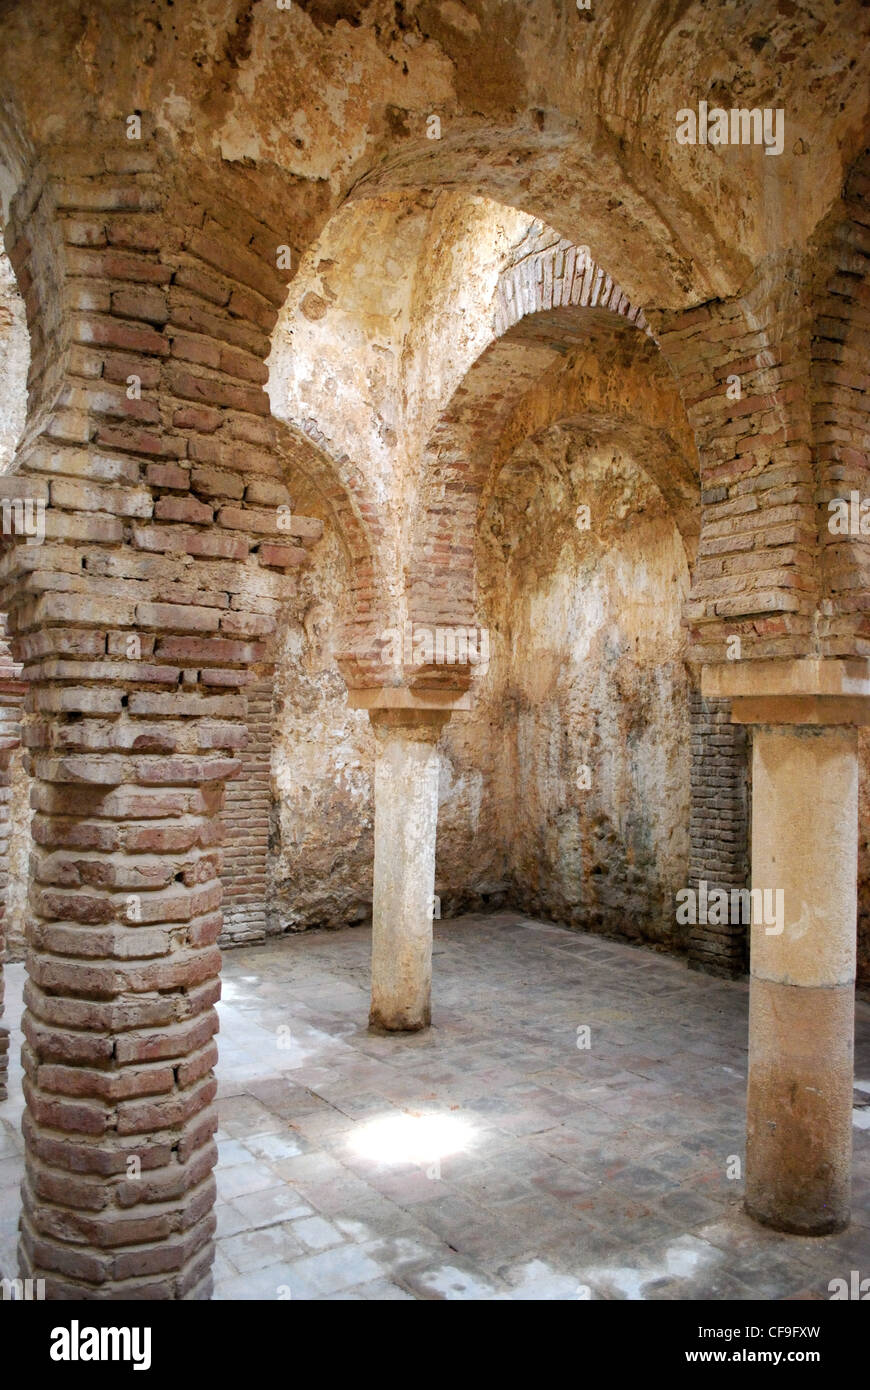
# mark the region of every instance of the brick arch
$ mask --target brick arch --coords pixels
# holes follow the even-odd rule
[[[837,369],[813,364],[812,303],[816,268],[811,256],[778,251],[759,263],[732,300],[714,299],[682,312],[650,308],[633,319],[658,347],[676,383],[700,461],[702,533],[685,615],[697,661],[725,660],[728,638],[738,633],[745,659],[789,658],[819,652],[819,647],[844,654],[864,651],[862,577],[857,571],[850,599],[841,594],[830,606],[851,609],[851,615],[833,621],[830,641],[818,608],[824,581],[818,553],[817,487],[812,452],[821,396],[831,391],[816,384]],[[525,269],[509,266],[498,292],[493,331],[504,326],[506,342],[539,316],[543,335],[558,343],[560,329],[546,333],[545,318],[585,312],[591,329],[605,290],[608,309],[627,322],[632,311],[621,287],[594,271],[576,303],[577,250],[567,309],[565,263],[569,244],[550,233],[550,248],[532,248]],[[431,568],[428,596],[422,567],[414,561],[411,573],[419,604],[435,613],[451,593],[442,580],[454,528],[447,509],[436,507],[430,519],[430,542],[439,562]],[[468,510],[473,492],[460,477],[465,462],[452,460],[449,487],[456,510]],[[852,218],[850,256],[855,260],[863,226],[860,213]],[[840,310],[846,285],[855,285],[854,275],[835,277]],[[852,200],[866,195],[862,171],[856,172]],[[590,305],[597,282],[600,303]],[[493,391],[503,388],[493,371]],[[545,308],[556,299],[562,302],[557,310]]]
[[[563,238],[555,240],[551,229],[535,224],[499,277],[494,303],[494,328],[496,337],[502,337],[523,318],[571,308],[598,309],[623,317],[642,331],[650,332],[643,309],[631,302],[628,295],[606,269],[592,255],[589,247],[575,244]]]
[[[813,459],[818,501],[818,538],[822,600],[818,633],[821,656],[870,655],[870,534],[836,534],[828,529],[832,514],[827,504],[834,498],[849,500],[855,492],[862,501],[870,496],[870,353],[870,232],[868,226],[870,203],[870,149],[854,165],[844,187],[842,199],[818,233],[811,348],[811,406],[814,447]]]
[[[397,544],[387,476],[360,453],[373,441],[364,431],[373,416],[371,402],[354,380],[345,384],[341,415],[333,411],[337,390],[328,372],[341,373],[347,349],[328,314],[334,304],[346,311],[348,332],[358,331],[364,310],[352,297],[359,282],[368,286],[368,298],[380,301],[391,293],[390,279],[378,257],[385,246],[401,255],[403,217],[415,213],[424,221],[429,209],[425,199],[418,205],[412,200],[396,198],[334,208],[308,247],[282,305],[271,335],[269,391],[273,416],[282,422],[288,455],[311,482],[335,520],[352,576],[343,620],[337,633],[337,660],[349,687],[377,685],[384,679],[377,637],[389,623],[390,596],[396,590]],[[306,391],[299,392],[295,369],[301,359],[311,375]],[[377,221],[377,235],[365,235],[367,217]],[[328,334],[325,344],[307,335],[320,333],[322,319]],[[318,375],[314,364],[326,364],[326,382]],[[349,309],[340,288],[350,288]],[[332,288],[333,270],[340,289]]]
[[[323,434],[313,419],[300,422],[282,422],[279,435],[281,452],[289,464],[307,479],[319,495],[334,526],[347,561],[351,582],[343,620],[336,635],[336,659],[349,686],[368,684],[373,668],[372,653],[377,650],[376,636],[387,624],[388,598],[380,544],[383,539],[383,517],[363,472],[350,457]]]
[[[436,309],[432,311],[433,272],[445,303],[455,296],[455,271],[460,252],[472,246],[481,254],[468,267],[460,316],[475,342],[484,335],[491,310],[493,280],[507,248],[531,220],[521,213],[498,221],[496,207],[480,198],[433,189],[347,201],[329,220],[306,254],[275,329],[270,360],[272,409],[293,437],[314,443],[333,473],[323,486],[323,467],[318,470],[320,489],[347,515],[348,553],[353,562],[349,617],[340,636],[339,663],[350,686],[375,687],[394,682],[395,672],[382,661],[382,638],[401,618],[404,608],[402,573],[407,506],[402,487],[417,437],[425,431],[445,385],[442,380],[421,392],[413,370],[450,340]],[[345,368],[349,341],[362,343],[363,359],[353,377]],[[446,378],[462,366],[438,359]],[[338,497],[336,477],[347,492]],[[457,355],[471,351],[464,342]]]
[[[529,214],[562,239],[565,246],[576,246],[578,225],[595,246],[612,245],[611,259],[619,260],[623,281],[631,281],[634,299],[682,307],[726,284],[736,290],[743,270],[730,245],[711,243],[709,225],[695,225],[680,236],[656,202],[652,186],[645,189],[625,178],[624,170],[605,143],[597,148],[595,160],[583,156],[577,148],[576,131],[554,111],[547,112],[550,126],[545,135],[531,128],[511,130],[478,118],[435,141],[410,142],[365,172],[347,191],[348,202],[395,193],[407,196],[441,187],[466,189],[468,193]],[[696,249],[703,245],[706,253],[704,265]],[[692,242],[695,255],[685,249]]]
[[[431,432],[423,458],[417,525],[407,577],[411,618],[421,624],[468,625],[475,624],[475,538],[480,510],[495,473],[520,440],[563,418],[609,418],[613,427],[637,422],[637,410],[608,372],[636,369],[656,380],[666,407],[650,395],[651,427],[667,428],[679,466],[670,478],[662,449],[653,450],[657,479],[671,504],[677,506],[686,538],[697,534],[697,471],[693,468],[694,446],[671,375],[656,352],[647,320],[612,277],[583,250],[537,225],[498,279],[493,311],[494,339],[475,361]],[[410,678],[424,683],[466,681],[470,674],[444,666],[437,673],[420,667]],[[596,359],[603,352],[612,358],[606,373]]]

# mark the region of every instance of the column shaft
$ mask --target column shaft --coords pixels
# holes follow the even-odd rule
[[[371,1027],[392,1031],[415,1031],[430,1025],[432,931],[438,791],[438,761],[436,742],[446,717],[442,714],[372,712],[378,743],[375,777],[375,845],[374,868]]]
[[[843,1228],[849,1221],[857,862],[857,732],[851,727],[761,727],[755,729],[753,744],[753,889],[772,890],[768,903],[772,909],[780,890],[782,910],[777,921],[771,909],[766,925],[754,906],[752,924],[746,1186],[746,1209],[759,1221],[784,1231],[817,1235]]]

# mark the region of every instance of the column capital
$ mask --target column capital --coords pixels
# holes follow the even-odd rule
[[[701,687],[704,698],[726,698],[731,701],[731,721],[745,724],[784,725],[870,725],[870,660],[863,658],[801,658],[790,660],[754,660],[727,662],[703,666],[701,673]]]
[[[398,733],[419,741],[437,741],[442,730],[449,721],[451,713],[449,709],[404,708],[369,708],[370,723],[376,733]]]
[[[453,711],[469,711],[472,707],[471,692],[447,688],[422,690],[417,691],[401,684],[401,686],[354,688],[348,688],[348,706],[353,709],[367,709],[373,721],[376,714],[384,713],[434,715],[443,714],[448,718]]]

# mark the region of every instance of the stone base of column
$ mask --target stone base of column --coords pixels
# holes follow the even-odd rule
[[[431,1002],[416,1010],[404,1009],[393,1010],[372,1002],[369,1015],[368,1028],[370,1033],[382,1036],[421,1031],[431,1026]]]
[[[752,978],[750,993],[750,1040],[747,1115],[746,1211],[756,1220],[783,1232],[806,1235],[828,1235],[849,1225],[851,1188],[853,1037],[853,985],[809,988]]]

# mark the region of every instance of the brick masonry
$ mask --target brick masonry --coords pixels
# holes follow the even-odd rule
[[[815,311],[812,345],[811,401],[815,444],[819,536],[823,593],[819,623],[821,653],[833,656],[870,653],[870,536],[842,535],[831,533],[829,502],[835,498],[848,499],[853,489],[863,498],[868,495],[868,432],[870,428],[870,288],[867,273],[870,257],[870,156],[866,152],[851,172],[841,199],[821,231],[814,300]]]
[[[266,882],[271,796],[270,762],[271,758],[273,681],[264,677],[248,686],[247,715],[248,740],[240,759],[241,773],[228,784],[222,819],[225,837],[223,871],[223,929],[219,942],[224,947],[266,940]]]
[[[703,698],[697,688],[690,690],[690,715],[692,754],[689,887],[696,891],[702,879],[712,888],[742,888],[749,885],[750,859],[749,823],[751,802],[749,742],[747,727],[731,723],[728,700]],[[718,975],[731,976],[742,973],[748,967],[748,929],[739,923],[717,925],[699,923],[689,929],[688,958],[690,966]]]

